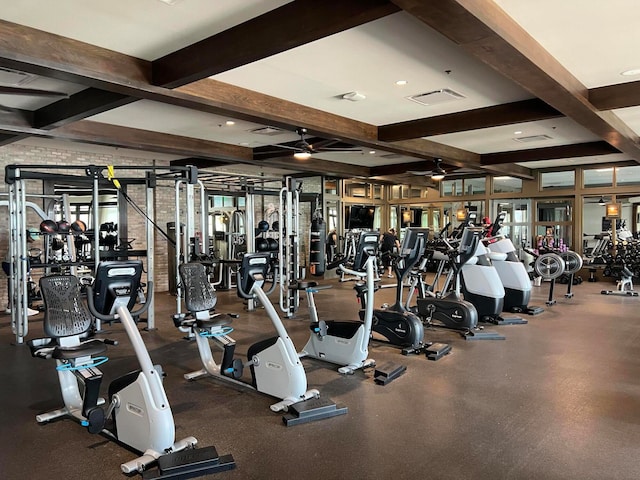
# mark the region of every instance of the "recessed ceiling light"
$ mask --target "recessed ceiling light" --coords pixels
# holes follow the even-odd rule
[[[626,76],[630,76],[639,75],[640,73],[640,68],[634,68],[636,69],[632,69],[621,72],[621,75]]]
[[[229,120],[225,122],[227,126],[230,126],[235,125],[235,121]]]
[[[403,86],[408,84],[408,81],[406,80],[399,80],[394,83],[399,86]]]
[[[518,135],[524,133],[521,131],[515,131],[514,134]]]
[[[369,153],[370,154],[372,155],[376,153],[376,151],[374,150],[370,150]]]

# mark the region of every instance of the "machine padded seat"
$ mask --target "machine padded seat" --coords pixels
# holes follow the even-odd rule
[[[317,287],[318,283],[314,281],[302,281],[288,287],[292,290],[298,290],[303,291],[309,288]]]
[[[196,319],[196,325],[198,328],[205,329],[221,326],[225,326],[231,324],[233,320],[228,317],[220,315],[221,316],[214,316],[213,318],[205,319]]]
[[[103,342],[96,340],[91,340],[75,346],[63,347],[59,346],[53,349],[52,356],[54,359],[65,360],[70,360],[81,357],[98,355],[106,351],[107,347]]]

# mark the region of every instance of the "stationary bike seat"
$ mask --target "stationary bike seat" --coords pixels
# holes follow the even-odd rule
[[[196,327],[204,329],[215,327],[229,325],[233,320],[226,315],[218,315],[220,316],[215,316],[208,319],[196,319]]]
[[[506,253],[498,252],[488,252],[488,254],[489,258],[493,261],[504,261],[508,258]]]
[[[314,281],[304,281],[302,282],[297,282],[297,283],[290,286],[289,289],[294,290],[305,290],[308,288],[318,287],[318,283]]]
[[[96,340],[89,340],[91,341],[84,342],[76,346],[66,347],[57,347],[53,349],[52,356],[54,359],[69,360],[85,356],[92,356],[100,354],[106,351],[107,347],[103,342]]]

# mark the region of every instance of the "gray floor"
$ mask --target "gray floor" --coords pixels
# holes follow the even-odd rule
[[[408,365],[406,374],[385,387],[374,385],[371,370],[342,378],[331,365],[305,359],[309,384],[350,409],[348,415],[290,428],[283,427],[280,416],[269,411],[270,397],[210,379],[187,383],[181,374],[199,368],[196,346],[183,340],[168,318],[176,300],[163,293],[157,296],[158,330],[142,334],[155,362],[162,364],[168,375],[164,384],[174,412],[178,438],[194,434],[202,445],[215,445],[220,453],[233,453],[238,469],[210,477],[234,479],[406,479],[423,478],[456,479],[640,479],[640,381],[640,298],[602,296],[599,290],[610,285],[602,282],[576,285],[574,299],[563,299],[564,286],[558,286],[558,303],[539,316],[528,317],[529,325],[497,327],[508,337],[506,341],[466,342],[451,331],[428,331],[428,339],[453,343],[452,354],[435,363],[420,357],[402,357],[397,349],[373,342],[369,354],[380,364],[388,360]],[[64,420],[40,426],[34,420],[35,414],[61,405],[53,362],[31,358],[27,348],[13,346],[8,316],[0,316],[0,360],[3,366],[0,406],[0,479],[45,478],[75,480],[123,478],[118,464],[133,457],[130,452],[100,436],[91,436],[73,421]],[[318,294],[319,307],[325,318],[354,319],[358,310],[351,284],[334,283],[334,288]],[[244,313],[234,324],[239,353],[245,354],[247,345],[272,333],[264,312]],[[114,324],[110,337],[122,340],[121,345],[110,349],[111,361],[101,367],[107,380],[136,366],[120,326]],[[308,331],[308,318],[303,307],[295,319],[285,321],[296,344],[301,349]],[[241,305],[232,292],[220,292],[220,310],[241,310]],[[534,304],[544,305],[549,285],[534,288]],[[392,299],[393,291],[385,288],[377,294],[376,305]],[[40,335],[40,318],[31,320],[29,339]]]

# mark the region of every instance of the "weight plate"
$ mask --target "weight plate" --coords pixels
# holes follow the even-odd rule
[[[569,274],[573,274],[577,272],[581,269],[583,265],[583,261],[580,255],[573,251],[569,250],[560,254],[565,262],[565,273]]]
[[[561,276],[565,270],[565,262],[562,257],[555,253],[546,253],[539,256],[534,263],[534,271],[545,280],[552,280]]]

